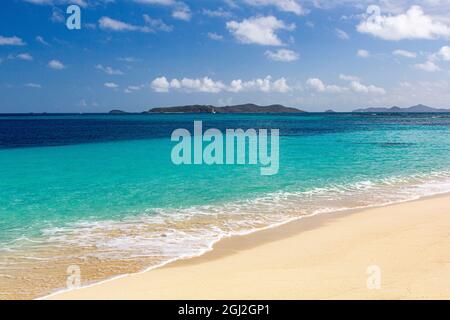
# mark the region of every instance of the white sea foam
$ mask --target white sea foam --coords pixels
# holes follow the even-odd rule
[[[163,261],[183,256],[195,255],[211,247],[211,244],[224,237],[250,232],[307,216],[323,213],[329,213],[352,209],[379,206],[416,199],[425,196],[442,193],[450,192],[450,172],[435,172],[407,177],[395,177],[374,181],[370,180],[341,185],[331,185],[325,188],[317,188],[301,192],[276,192],[252,199],[248,199],[224,204],[197,206],[180,209],[150,209],[140,215],[118,221],[81,221],[65,227],[49,228],[42,231],[50,244],[63,246],[74,245],[85,247],[96,247],[87,255],[103,259],[114,259],[144,257],[157,257]]]

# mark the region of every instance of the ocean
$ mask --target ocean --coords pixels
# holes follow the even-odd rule
[[[178,259],[202,254],[221,238],[250,232],[318,214],[331,214],[345,210],[386,205],[450,191],[450,115],[442,114],[310,114],[245,115],[241,114],[221,115],[154,114],[148,115],[0,115],[0,298],[35,298],[66,288],[69,266],[79,266],[82,281],[84,285],[123,274],[145,270]],[[170,140],[171,133],[178,128],[193,129],[194,121],[202,120],[204,128],[231,129],[280,129],[280,154],[278,175],[261,176],[259,166],[241,165],[175,165],[171,160],[171,151],[175,143]]]

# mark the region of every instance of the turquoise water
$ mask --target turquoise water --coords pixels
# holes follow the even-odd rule
[[[24,257],[36,247],[70,248],[75,246],[92,248],[86,256],[102,259],[153,257],[155,264],[182,256],[197,254],[208,249],[213,242],[226,235],[245,232],[312,214],[404,201],[426,195],[450,191],[450,117],[443,115],[365,115],[343,114],[333,115],[310,114],[306,115],[181,115],[124,116],[87,115],[33,117],[7,116],[0,117],[0,263],[4,274],[17,267],[9,255],[17,253]],[[177,128],[192,128],[194,120],[204,120],[204,126],[224,130],[228,128],[275,128],[280,130],[280,170],[276,176],[260,176],[260,166],[175,166],[169,157],[174,143],[170,141],[170,133]],[[49,258],[34,252],[33,257]]]

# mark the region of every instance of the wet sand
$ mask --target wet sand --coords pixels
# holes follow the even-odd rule
[[[225,239],[216,244],[213,250],[200,257],[178,261],[157,269],[104,282],[88,287],[52,295],[47,299],[372,299],[450,299],[450,194],[411,202],[353,212],[326,214],[304,219],[275,228],[247,235]]]

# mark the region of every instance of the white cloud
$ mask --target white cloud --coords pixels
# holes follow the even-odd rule
[[[353,91],[357,93],[364,93],[379,94],[383,95],[387,93],[386,92],[383,88],[372,85],[365,85],[358,81],[352,81],[350,86]]]
[[[142,89],[146,86],[142,85],[131,85],[126,88],[125,88],[124,92],[126,93],[130,93],[141,90]]]
[[[170,83],[168,81],[166,77],[161,77],[154,79],[151,84],[151,86],[154,91],[162,93],[163,92],[169,92],[170,87]]]
[[[134,0],[134,2],[151,5],[156,5],[169,6],[173,7],[172,16],[175,19],[186,21],[190,21],[192,14],[190,9],[189,6],[182,2],[174,0]]]
[[[16,59],[26,61],[33,61],[34,59],[32,55],[28,53],[22,53],[15,55],[11,54],[6,57],[11,60],[12,60]]]
[[[284,62],[290,62],[295,61],[299,59],[299,54],[291,50],[284,49],[280,49],[276,51],[266,51],[265,53],[266,57],[267,57],[272,60]]]
[[[420,64],[415,64],[414,67],[416,69],[428,72],[436,72],[441,70],[441,68],[432,61],[430,60]]]
[[[232,16],[232,13],[229,11],[223,9],[223,8],[219,8],[215,10],[205,9],[203,9],[202,13],[207,16],[212,17],[224,18],[228,18]]]
[[[189,92],[202,92],[217,93],[223,90],[225,86],[222,82],[218,81],[217,82],[213,80],[208,77],[205,77],[201,79],[196,79],[184,78],[175,86],[179,86]]]
[[[165,23],[160,19],[155,19],[146,14],[143,15],[143,16],[145,23],[151,27],[154,30],[162,31],[167,32],[171,32],[173,29],[173,27]]]
[[[366,85],[362,84],[358,78],[354,76],[344,75],[340,75],[340,79],[347,81],[350,81],[350,88],[333,85],[326,85],[321,79],[317,78],[312,78],[308,79],[306,83],[309,88],[317,92],[322,93],[341,93],[346,92],[350,90],[356,93],[376,94],[383,95],[387,92],[382,88],[378,87],[374,85]]]
[[[273,92],[284,93],[291,91],[291,89],[289,85],[288,86],[287,81],[285,78],[281,78],[279,79],[274,81],[271,87]]]
[[[311,89],[317,92],[324,93],[339,93],[343,92],[347,90],[346,88],[335,85],[326,85],[321,79],[317,78],[311,78],[306,81],[307,86]]]
[[[450,61],[450,46],[443,46],[437,53],[433,54],[431,58],[434,59],[440,59],[446,61]]]
[[[118,60],[124,62],[131,63],[136,62],[139,60],[133,57],[121,57],[116,60]]]
[[[18,59],[28,61],[33,61],[33,57],[28,53],[21,53],[23,54],[19,54],[15,57]]]
[[[58,70],[62,70],[66,68],[66,67],[61,61],[57,60],[51,60],[48,64],[48,65],[51,69]]]
[[[26,86],[25,87],[33,88],[37,89],[41,89],[43,87],[39,84],[35,83],[28,83],[24,85]]]
[[[366,33],[379,38],[386,40],[396,41],[406,39],[425,39],[450,38],[450,27],[442,22],[438,21],[431,16],[425,14],[423,10],[420,6],[414,5],[409,8],[405,13],[401,13],[397,15],[383,15],[379,14],[379,9],[373,6],[369,7],[368,12],[370,15],[365,17],[365,19],[357,26],[357,30],[362,33]],[[433,1],[440,1],[438,0],[430,0]]]
[[[280,11],[293,13],[297,15],[305,15],[307,12],[301,5],[298,0],[244,0],[244,2],[250,5],[255,6],[272,6],[276,7]]]
[[[115,89],[119,87],[120,86],[113,82],[106,82],[108,83],[104,83],[104,85],[106,88]]]
[[[238,79],[231,81],[229,87],[228,85],[227,91],[236,93],[240,92],[259,91],[267,93],[271,92],[284,93],[292,90],[287,83],[287,81],[284,77],[273,81],[271,76],[268,76],[263,79],[260,78],[248,81],[244,81],[240,79]]]
[[[175,8],[172,13],[172,17],[176,19],[186,21],[190,21],[192,16],[192,15],[191,11],[189,7],[183,3],[179,3]]]
[[[321,80],[317,78],[311,78],[307,80],[306,84],[312,89],[319,92],[324,92],[326,91],[326,87],[322,80]]]
[[[403,57],[408,58],[415,58],[417,57],[417,53],[405,50],[398,49],[398,50],[393,51],[393,53],[394,55]]]
[[[370,57],[370,52],[366,50],[362,49],[359,49],[357,52],[357,56],[361,58],[366,58]]]
[[[174,0],[134,0],[135,2],[144,4],[159,5],[163,5],[170,6],[175,4],[177,2]]]
[[[87,1],[83,0],[22,0],[24,1],[32,4],[43,5],[53,5],[70,4],[74,4],[78,5],[83,8],[88,6],[88,5]]]
[[[248,81],[244,81],[240,79],[232,80],[229,85],[225,85],[222,81],[215,81],[208,77],[196,79],[186,78],[180,79],[173,79],[169,81],[166,77],[160,77],[153,80],[151,84],[151,87],[155,92],[166,93],[172,90],[176,90],[190,93],[195,92],[209,93],[230,92],[235,93],[257,91],[267,93],[271,92],[280,93],[285,93],[292,90],[285,78],[281,78],[274,81],[273,82],[272,77],[268,76],[263,79],[256,79]]]
[[[335,30],[337,37],[343,40],[349,40],[350,38],[350,37],[346,32],[342,30],[337,28],[336,30],[335,28]]]
[[[95,68],[104,72],[109,75],[122,75],[124,74],[121,70],[115,69],[111,68],[113,67],[106,66],[106,67],[100,64],[98,65],[96,65]]]
[[[209,32],[207,35],[209,36],[207,37],[213,40],[219,41],[223,40],[223,36],[219,34],[213,32]]]
[[[52,16],[51,14],[50,20],[55,23],[64,23],[65,21],[64,12],[60,9],[56,7],[54,7],[52,11]]]
[[[51,45],[47,42],[45,40],[42,36],[37,36],[35,39],[37,42],[41,44],[46,46],[50,46]]]
[[[276,33],[279,30],[294,30],[296,25],[286,25],[283,21],[279,20],[273,16],[268,16],[266,17],[256,17],[245,19],[241,22],[231,21],[226,24],[227,29],[231,32],[236,39],[242,43],[249,44],[253,44],[277,46],[283,45],[283,42],[278,37]]]
[[[146,26],[138,26],[127,23],[107,17],[103,17],[99,19],[99,25],[101,29],[106,30],[120,32],[132,31],[149,32],[153,32],[151,31],[153,30]]]
[[[25,45],[24,41],[20,38],[15,36],[11,37],[8,37],[0,36],[0,46],[23,46]]]

